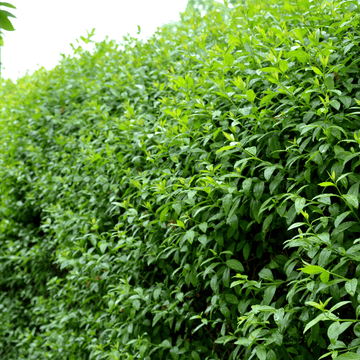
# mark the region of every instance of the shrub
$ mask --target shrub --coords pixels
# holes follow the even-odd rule
[[[161,27],[146,43],[127,35],[120,46],[109,39],[97,44],[94,54],[74,47],[74,57],[65,57],[53,71],[41,70],[16,82],[4,81],[1,88],[0,157],[1,166],[0,245],[1,262],[0,351],[2,359],[248,359],[269,360],[360,359],[359,290],[360,259],[359,192],[360,176],[355,172],[360,162],[358,69],[359,9],[358,1],[296,1],[252,0],[221,4],[191,1],[180,22]]]

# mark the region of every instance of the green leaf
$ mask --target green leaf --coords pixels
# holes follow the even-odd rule
[[[252,199],[250,203],[251,211],[253,215],[255,220],[260,224],[262,215],[258,213],[261,207],[261,201],[259,200]]]
[[[336,109],[337,110],[339,110],[341,105],[337,100],[331,100],[330,103],[330,105]]]
[[[275,170],[276,170],[277,166],[275,165],[273,166],[267,167],[264,172],[264,176],[266,180],[269,180]]]
[[[249,90],[247,90],[246,94],[249,101],[249,102],[253,103],[256,97],[256,96],[253,90],[251,89]]]
[[[132,304],[133,308],[134,308],[138,311],[140,308],[141,304],[139,300],[137,299],[133,300],[132,299]]]
[[[242,272],[244,271],[244,267],[243,266],[238,260],[234,259],[231,259],[226,261],[226,265],[233,270],[237,271],[238,272]]]
[[[349,108],[351,104],[352,100],[351,97],[347,96],[341,96],[340,95],[339,100],[344,104],[345,108]]]
[[[232,341],[238,339],[238,337],[230,335],[225,335],[227,336],[223,336],[215,340],[215,343],[222,344],[224,344],[224,346],[227,342]]]
[[[169,207],[167,206],[161,211],[160,216],[160,221],[164,221],[165,217],[167,214],[169,210]]]
[[[264,234],[267,230],[269,228],[274,216],[274,213],[273,213],[269,215],[265,218],[265,219],[263,223],[262,230],[262,231]]]
[[[334,223],[335,228],[337,228],[340,224],[351,212],[352,211],[348,211],[344,213],[339,215],[336,219]]]
[[[0,10],[0,28],[1,28],[7,31],[13,31],[15,30],[11,22],[9,21],[7,16]]]
[[[188,230],[186,233],[186,237],[190,244],[192,244],[194,239],[195,233],[193,230]]]
[[[297,197],[299,198],[296,198],[295,203],[295,208],[298,215],[300,214],[304,207],[306,203],[306,199],[301,197]]]
[[[232,204],[232,200],[233,198],[231,194],[227,194],[223,199],[222,204],[223,202],[223,206],[222,206],[226,215],[229,213],[230,208]]]
[[[227,267],[224,271],[223,274],[223,283],[225,287],[229,287],[230,285],[230,268]]]
[[[259,272],[258,276],[266,280],[273,281],[274,279],[273,275],[270,269],[264,268]]]
[[[258,356],[259,360],[266,360],[266,354],[267,354],[265,346],[262,345],[258,345],[255,349],[256,355]]]
[[[347,353],[342,354],[339,356],[337,356],[335,360],[360,360],[360,355],[356,353],[353,353],[349,352]]]
[[[342,306],[346,305],[347,304],[351,303],[351,301],[344,301],[340,302],[333,306],[329,311],[330,312],[332,312],[336,310]]]
[[[324,80],[325,86],[329,89],[333,89],[334,87],[334,81],[331,75],[327,75],[329,76],[326,76],[325,81]],[[339,106],[340,108],[340,103]]]
[[[356,183],[352,185],[348,192],[348,194],[351,194],[355,196],[356,197],[358,197],[359,191],[359,183]]]
[[[264,182],[259,182],[254,185],[254,190],[253,188],[254,195],[256,199],[260,200],[262,195],[264,191],[265,186]]]
[[[326,313],[328,314],[322,313],[316,317],[316,318],[312,320],[306,325],[303,333],[305,334],[307,330],[311,328],[313,326],[320,321],[331,320],[337,320],[338,318],[337,316],[331,313]]]
[[[278,173],[270,184],[269,188],[270,190],[270,194],[273,194],[276,189],[280,184],[282,181],[284,177],[284,175],[280,173]]]
[[[272,285],[267,287],[266,288],[264,293],[263,302],[264,305],[269,305],[273,299],[274,295],[276,291],[276,285]]]
[[[9,3],[5,2],[0,2],[0,6],[3,6],[15,9],[17,9],[15,6]]]
[[[191,354],[192,360],[201,360],[200,356],[197,352],[193,351],[191,351]]]
[[[355,195],[349,194],[344,194],[346,195],[341,195],[342,198],[345,199],[348,204],[356,208],[356,210],[359,206],[359,202],[358,199]]]
[[[182,206],[180,202],[178,203],[172,204],[172,208],[175,210],[178,215],[180,215],[182,208]]]
[[[243,255],[245,260],[247,260],[248,259],[250,254],[251,248],[250,244],[248,242],[244,245],[243,250]]]
[[[354,278],[350,280],[348,280],[345,284],[345,289],[350,296],[354,296],[355,294],[358,282],[358,280]]]
[[[244,180],[242,184],[242,188],[243,188],[245,194],[249,196],[250,195],[250,191],[252,183],[252,178],[248,178]]]
[[[228,217],[227,221],[227,225],[228,223],[232,228],[237,229],[238,227],[238,218],[236,214],[232,214],[234,215],[231,215],[231,217]]]
[[[359,339],[360,335],[360,323],[358,323],[360,322],[356,323],[353,329],[353,330],[355,334]]]
[[[217,279],[218,279],[216,274],[214,274],[211,279],[210,281],[210,285],[212,289],[216,294],[218,290],[218,286]]]
[[[172,344],[168,341],[170,340],[164,340],[161,344],[157,345],[164,348],[171,348],[172,346]]]
[[[228,303],[235,305],[237,305],[239,301],[237,297],[235,295],[231,294],[225,294],[225,298]]]
[[[156,288],[154,291],[153,295],[154,299],[155,300],[157,300],[158,299],[160,295],[162,290],[160,289],[162,288]]]
[[[106,249],[108,245],[107,243],[101,243],[99,246],[101,252],[104,253],[105,253]]]

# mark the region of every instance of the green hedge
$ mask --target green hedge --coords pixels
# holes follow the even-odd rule
[[[359,6],[357,1],[247,0],[222,4],[204,1],[190,1],[179,22],[161,27],[146,43],[127,35],[120,45],[107,39],[97,44],[94,54],[74,46],[74,57],[65,57],[53,71],[41,70],[16,82],[3,81],[0,90],[0,355],[2,360],[155,359],[183,360],[250,359],[271,360],[360,359],[359,290],[360,261],[359,176],[360,133],[359,90]]]

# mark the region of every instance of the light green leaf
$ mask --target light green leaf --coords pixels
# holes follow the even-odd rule
[[[324,187],[331,186],[335,186],[333,183],[329,182],[323,182],[319,184],[320,186]]]
[[[101,243],[99,246],[101,252],[104,253],[105,253],[106,249],[108,245],[107,243]]]
[[[329,311],[332,312],[336,310],[342,306],[346,305],[347,304],[351,303],[351,301],[343,301],[341,302],[340,302],[334,305]]]
[[[204,223],[199,224],[199,228],[205,233],[207,230],[208,224],[206,222],[202,222]]]
[[[279,67],[280,69],[283,73],[287,71],[289,67],[289,66],[288,62],[284,60],[280,60],[279,63]]]
[[[323,73],[316,67],[312,67],[312,69],[315,73],[319,75],[323,75]]]
[[[325,284],[327,284],[329,280],[329,276],[330,276],[329,272],[323,272],[320,276],[321,281]]]
[[[224,57],[223,63],[225,64],[223,65],[230,66],[233,64],[234,60],[234,56],[230,54],[226,54]]]
[[[181,220],[177,220],[177,225],[184,229],[185,229],[185,225]]]
[[[323,268],[319,266],[313,265],[309,265],[311,266],[306,266],[305,268],[301,268],[297,269],[300,270],[304,272],[304,273],[311,274],[317,274],[322,273],[327,271]]]
[[[358,282],[359,281],[355,278],[348,280],[345,284],[345,289],[350,296],[354,296],[355,294]]]
[[[160,216],[160,221],[164,221],[165,217],[167,214],[169,210],[169,207],[167,206],[161,211]]]
[[[279,73],[280,71],[280,70],[274,67],[266,67],[259,70],[261,71],[271,73]]]

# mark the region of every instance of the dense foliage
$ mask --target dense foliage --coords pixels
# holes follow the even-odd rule
[[[163,26],[146,42],[127,36],[120,45],[108,40],[97,44],[94,54],[74,46],[74,57],[64,57],[55,69],[25,76],[16,83],[3,82],[0,91],[0,287],[0,354],[2,360],[74,359],[167,359],[171,360],[250,359],[271,360],[360,359],[359,290],[360,261],[359,176],[360,133],[359,90],[359,6],[357,1],[291,0],[246,0],[222,4],[191,0],[179,23]]]

